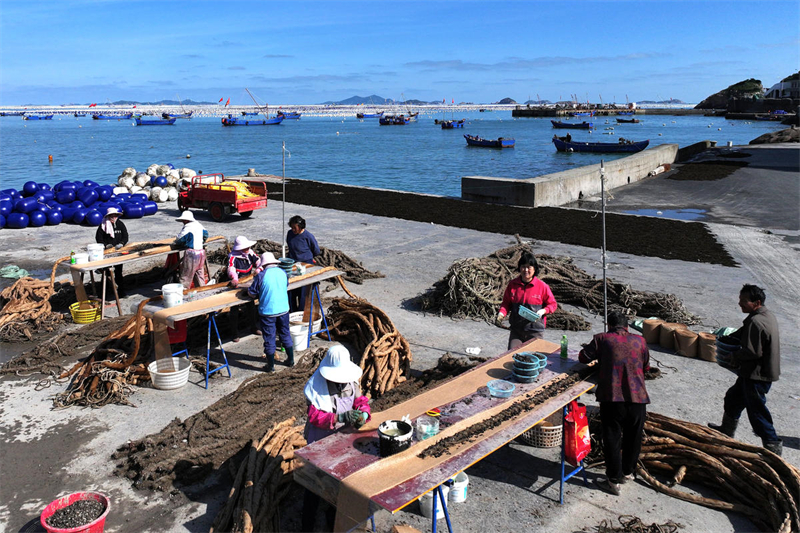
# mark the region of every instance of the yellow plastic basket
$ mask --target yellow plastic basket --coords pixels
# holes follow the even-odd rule
[[[100,319],[101,314],[98,303],[88,301],[82,301],[70,305],[69,307],[74,323],[83,324],[91,323]]]

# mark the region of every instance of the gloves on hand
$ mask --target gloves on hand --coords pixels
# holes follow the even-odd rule
[[[124,246],[124,245],[120,243],[115,246],[115,249],[119,250],[120,249]]]
[[[239,282],[238,279],[231,279],[230,281],[230,285],[234,288],[238,287]]]
[[[537,311],[536,312],[536,313],[540,318],[544,316],[546,314],[546,310],[544,308]]]
[[[337,422],[341,423],[345,423],[354,426],[361,421],[361,412],[357,410],[350,410],[337,414]]]
[[[504,317],[504,315],[500,314],[499,313],[495,319],[495,325],[499,327],[503,327],[503,324],[502,324]]]
[[[354,429],[358,429],[364,425],[367,421],[369,416],[368,413],[359,410],[351,411],[358,415],[357,421],[353,423]]]
[[[114,246],[112,244],[108,244],[103,248],[108,249],[110,249]]]

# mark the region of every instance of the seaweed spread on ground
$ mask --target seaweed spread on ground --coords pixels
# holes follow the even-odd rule
[[[776,455],[760,447],[742,443],[705,426],[649,412],[645,423],[637,477],[658,491],[686,501],[719,510],[739,512],[746,516],[763,531],[786,533],[800,530],[800,516],[797,511],[800,495],[800,470]],[[602,424],[598,410],[589,416],[590,431],[592,436],[592,452],[585,460],[588,468],[604,466]],[[716,493],[719,499],[701,496],[687,490],[677,489],[685,482],[706,487]]]
[[[672,173],[666,177],[666,179],[682,181],[713,181],[725,178],[729,176],[738,169],[749,165],[749,162],[743,161],[729,161],[725,160],[721,161],[705,161],[685,164],[679,167],[676,172]]]
[[[436,457],[452,453],[450,448],[478,440],[482,434],[498,426],[504,422],[515,418],[528,411],[533,407],[559,394],[578,382],[583,380],[596,371],[596,365],[588,365],[576,371],[567,372],[563,377],[555,378],[543,386],[525,395],[520,399],[515,401],[509,406],[490,418],[478,422],[448,437],[443,438],[433,445],[425,449],[417,455],[421,458]]]
[[[321,247],[321,254],[315,257],[316,264],[323,267],[331,266],[338,270],[344,272],[343,279],[358,284],[362,284],[364,280],[385,277],[382,273],[367,270],[361,263],[356,261],[342,251]],[[268,239],[257,240],[252,249],[258,256],[268,251],[279,258],[282,254],[282,244]],[[226,248],[222,248],[208,254],[208,259],[210,263],[223,265],[227,264],[227,257],[230,250],[230,245]],[[217,282],[228,279],[226,269],[221,269],[214,275]]]
[[[360,354],[359,363],[362,370],[361,384],[362,392],[369,398],[378,398],[388,390],[405,381],[409,375],[412,356],[409,344],[396,328],[389,317],[381,310],[365,300],[353,297],[348,299],[335,298],[328,311],[328,322],[330,337],[334,340],[347,343],[355,348]]]
[[[597,533],[677,533],[683,526],[670,520],[663,524],[654,523],[647,525],[638,517],[630,515],[623,515],[618,517],[620,526],[614,526],[612,520],[602,520],[599,525],[594,528]]]
[[[490,322],[494,321],[506,287],[517,274],[517,264],[523,252],[533,253],[532,246],[521,243],[498,251],[483,258],[470,258],[457,261],[449,268],[446,276],[435,283],[429,291],[415,298],[422,309],[459,319],[468,318]],[[557,302],[582,307],[596,313],[601,313],[603,309],[603,283],[575,265],[570,257],[557,257],[541,254],[536,256],[540,267],[539,278],[550,286]],[[630,316],[656,316],[668,321],[689,324],[697,323],[698,319],[686,310],[680,300],[672,294],[637,291],[626,285],[607,278],[609,312],[618,309]],[[548,318],[548,327],[556,329],[589,330],[589,324],[582,318],[559,307],[558,311]]]

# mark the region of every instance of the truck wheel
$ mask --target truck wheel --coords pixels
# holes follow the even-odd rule
[[[239,213],[242,218],[249,218],[253,213],[252,209],[251,211],[244,211]]]
[[[177,200],[177,204],[178,208],[181,213],[187,210],[188,208],[183,204],[182,200],[179,195]]]
[[[227,216],[223,205],[219,202],[215,202],[210,204],[208,210],[213,220],[217,222],[222,222]]]

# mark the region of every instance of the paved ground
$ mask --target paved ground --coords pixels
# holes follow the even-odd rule
[[[7,378],[0,381],[0,531],[35,531],[38,513],[51,499],[78,490],[97,489],[110,494],[113,504],[106,531],[206,531],[230,484],[223,473],[197,492],[173,496],[135,491],[127,481],[112,476],[111,452],[123,443],[160,431],[173,417],[186,418],[229,392],[261,368],[259,339],[251,337],[226,347],[234,364],[234,377],[214,380],[208,392],[199,385],[200,376],[192,373],[189,386],[172,393],[143,388],[130,399],[139,407],[108,406],[98,410],[51,411],[49,398],[59,387],[36,391],[31,381]],[[457,258],[484,256],[513,242],[512,236],[287,203],[286,215],[301,214],[308,220],[308,228],[326,246],[346,252],[372,270],[381,270],[387,277],[349,288],[385,311],[412,345],[415,369],[429,368],[444,352],[464,353],[465,347],[480,346],[485,354],[499,354],[506,348],[506,332],[484,323],[428,316],[409,310],[403,301],[429,288]],[[789,461],[800,466],[800,443],[797,422],[800,412],[800,335],[798,331],[798,252],[791,240],[793,230],[765,225],[739,226],[713,222],[709,227],[740,267],[731,267],[610,252],[609,275],[638,289],[676,293],[691,311],[704,318],[697,330],[739,324],[743,317],[735,303],[742,283],[756,283],[766,288],[768,302],[778,317],[782,335],[782,375],[769,394],[769,403]],[[621,497],[612,497],[594,487],[597,472],[590,472],[590,487],[570,481],[565,506],[558,506],[557,452],[510,443],[467,471],[470,478],[468,501],[451,507],[454,527],[458,532],[511,531],[589,531],[603,519],[615,520],[621,514],[635,514],[648,523],[673,520],[684,525],[686,531],[753,531],[753,525],[738,515],[717,512],[660,495],[640,484],[625,486]],[[662,352],[656,346],[652,356],[663,365],[664,377],[648,383],[653,411],[699,423],[720,420],[723,394],[734,376],[714,364]],[[64,225],[40,230],[4,231],[0,245],[0,262],[32,269],[43,276],[54,260],[93,240],[93,229]],[[247,221],[235,218],[218,225],[200,216],[211,234],[282,240],[281,203],[274,201]],[[177,211],[168,211],[128,224],[133,240],[153,240],[174,235],[181,225],[172,221]],[[571,256],[581,268],[600,276],[600,250],[539,240],[535,247],[542,253]],[[425,531],[429,526],[414,503],[396,515],[378,514],[378,531],[387,531],[392,523],[406,522]],[[795,210],[798,204],[789,205],[800,183],[796,172],[791,172],[783,186],[771,190],[776,209]],[[784,179],[786,170],[768,165],[781,159],[770,151],[756,175],[766,180]],[[287,503],[285,528],[297,529],[299,506],[296,502]],[[760,444],[743,420],[738,437],[751,444]],[[750,188],[739,194],[760,193],[765,188],[751,177],[741,183]],[[592,332],[568,333],[572,347],[589,340]],[[598,332],[603,325],[597,316],[583,312]],[[647,207],[653,204],[645,194],[631,205]],[[556,342],[563,332],[548,330],[544,338]],[[752,164],[725,179],[739,179],[741,173],[755,170]],[[131,305],[149,292],[125,299]],[[796,161],[800,150],[786,151]],[[615,191],[615,198],[623,198],[625,191]],[[6,354],[17,347],[1,347]]]

